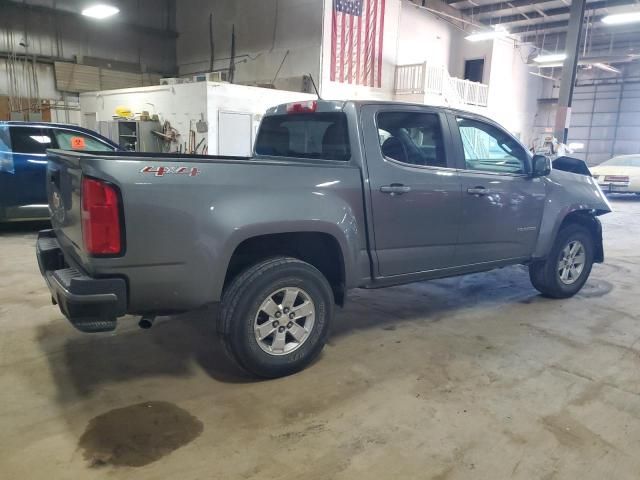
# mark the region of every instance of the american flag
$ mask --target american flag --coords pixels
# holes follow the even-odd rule
[[[330,79],[337,82],[368,86],[380,88],[382,80],[382,57],[384,22],[385,6],[385,0],[333,0],[332,21],[331,66]]]

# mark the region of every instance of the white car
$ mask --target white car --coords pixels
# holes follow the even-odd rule
[[[597,166],[590,169],[593,176],[605,193],[634,193],[640,195],[640,154],[635,155],[624,155],[615,157]]]

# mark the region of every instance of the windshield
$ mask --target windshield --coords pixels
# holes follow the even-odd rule
[[[255,151],[256,155],[347,161],[350,157],[350,151],[348,137],[346,116],[342,113],[310,113],[306,114],[274,115],[265,117],[262,121],[256,143]]]
[[[640,155],[627,155],[615,157],[607,161],[602,163],[601,166],[609,166],[640,167]]]

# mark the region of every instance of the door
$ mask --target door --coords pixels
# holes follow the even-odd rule
[[[530,177],[531,162],[529,154],[521,144],[501,128],[479,117],[458,115],[449,117],[457,146],[456,156],[460,170],[460,179],[462,190],[462,218],[460,236],[456,253],[456,264],[460,266],[488,262],[531,257],[537,239],[545,198],[545,184],[543,179]]]
[[[16,207],[47,204],[46,189],[46,149],[52,147],[52,138],[48,130],[38,127],[10,125],[9,130],[10,147],[12,154],[12,171],[0,171],[0,190],[2,194],[2,207]]]
[[[232,156],[250,156],[252,149],[252,115],[248,113],[232,112],[227,112],[219,111],[218,138],[218,154]]]
[[[373,222],[374,246],[380,276],[391,276],[436,270],[452,266],[461,210],[461,195],[458,175],[450,161],[451,144],[445,115],[426,107],[396,106],[365,106],[362,110],[362,118]]]
[[[482,83],[483,79],[484,63],[484,58],[479,59],[465,60],[464,79],[476,82]]]

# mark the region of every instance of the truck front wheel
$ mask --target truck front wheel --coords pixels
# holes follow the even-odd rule
[[[326,341],[333,312],[333,295],[330,285],[321,272],[311,265],[297,259],[288,257],[276,257],[261,262],[249,268],[232,280],[223,295],[221,313],[218,323],[218,329],[228,353],[246,371],[260,377],[273,378],[289,375],[304,368],[320,353]]]
[[[546,260],[533,262],[529,267],[530,278],[534,287],[544,295],[553,298],[567,298],[576,294],[583,286],[587,280],[592,268],[594,256],[594,242],[591,233],[583,226],[576,224],[570,224],[560,229],[555,242]]]

